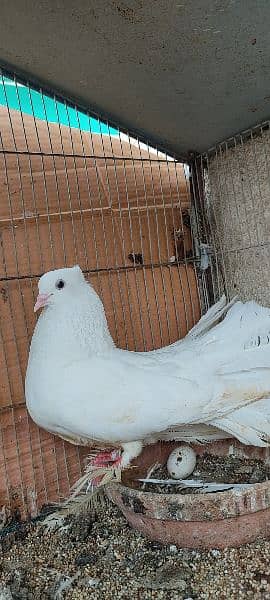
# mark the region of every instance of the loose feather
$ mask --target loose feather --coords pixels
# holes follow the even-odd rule
[[[145,478],[137,480],[144,484],[163,485],[168,485],[177,486],[179,490],[197,489],[202,493],[209,493],[225,491],[234,490],[242,490],[250,488],[253,484],[244,483],[238,484],[231,484],[210,482],[206,482],[203,480],[197,480],[193,479],[191,480],[185,479],[185,480]]]

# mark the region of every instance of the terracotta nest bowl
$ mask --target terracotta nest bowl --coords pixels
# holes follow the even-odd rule
[[[253,541],[259,537],[270,537],[270,481],[254,484],[249,489],[200,494],[166,494],[146,492],[138,487],[137,479],[145,477],[150,467],[157,462],[165,464],[170,453],[180,443],[161,443],[146,447],[136,462],[136,466],[124,472],[121,483],[110,484],[107,489],[108,497],[120,508],[130,525],[151,539],[166,544],[173,544],[182,548],[215,548],[234,547]],[[270,463],[269,449],[264,449],[244,446],[233,440],[229,440],[201,446],[191,445],[198,455],[209,454],[220,456],[225,456],[233,454],[239,457],[260,459]]]

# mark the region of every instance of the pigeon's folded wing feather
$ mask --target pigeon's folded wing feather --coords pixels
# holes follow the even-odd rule
[[[44,389],[42,403],[50,417],[47,428],[56,432],[70,432],[82,438],[121,442],[143,439],[152,434],[164,431],[174,426],[189,425],[199,423],[211,424],[240,408],[270,395],[270,369],[242,371],[209,376],[203,375],[200,371],[193,373],[193,379],[168,373],[168,367],[147,369],[121,361],[118,356],[108,358],[99,357],[68,365],[62,373],[61,383],[57,384],[58,373],[56,369],[55,377]],[[58,389],[57,402],[50,394],[50,384],[53,390]]]
[[[116,349],[113,343],[108,343],[108,332],[99,314],[91,313],[92,291],[83,321],[81,314],[77,317],[77,305],[73,317],[73,328],[70,332],[69,312],[50,312],[40,321],[33,338],[26,381],[27,406],[35,421],[50,431],[57,433],[63,437],[92,442],[120,443],[148,439],[173,429],[212,426],[235,436],[246,443],[267,444],[270,433],[270,311],[252,302],[245,303],[236,302],[230,307],[223,298],[206,314],[185,339],[166,348],[146,353],[137,353]],[[96,306],[97,311],[101,311],[100,302]],[[99,322],[104,325],[98,329]],[[59,334],[55,336],[56,327]]]

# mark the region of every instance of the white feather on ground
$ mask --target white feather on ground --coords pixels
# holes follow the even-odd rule
[[[204,493],[233,490],[244,490],[252,487],[253,484],[247,483],[241,483],[237,484],[235,483],[229,484],[225,483],[205,482],[204,480],[194,479],[181,479],[177,480],[173,479],[153,479],[149,478],[141,478],[137,480],[144,484],[161,485],[168,485],[172,486],[177,485],[178,490],[191,489],[200,489],[200,493]]]
[[[270,445],[270,310],[252,302],[232,302],[227,304],[224,297],[206,313],[184,339],[165,348],[149,352],[132,352],[116,348],[109,331],[102,303],[92,287],[87,284],[79,267],[48,272],[39,281],[39,292],[48,302],[38,320],[32,340],[25,385],[27,407],[34,421],[43,428],[76,444],[111,446],[123,448],[123,452],[119,467],[126,467],[141,451],[143,444],[162,439],[176,439],[186,441],[208,441],[232,436],[244,443],[259,446]],[[57,284],[61,280],[65,285],[58,290]]]

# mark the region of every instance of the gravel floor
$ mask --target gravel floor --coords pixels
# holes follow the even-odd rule
[[[162,546],[147,540],[130,528],[118,510],[109,504],[106,508],[100,508],[94,520],[84,517],[74,524],[69,532],[44,534],[43,530],[36,524],[11,527],[9,534],[2,537],[1,544],[0,600],[22,599],[41,600],[58,600],[107,599],[130,598],[147,600],[151,598],[172,600],[191,599],[270,599],[270,562],[269,558],[270,542],[262,541],[237,549],[230,549],[222,551],[214,550],[208,552],[179,550],[174,546]]]

